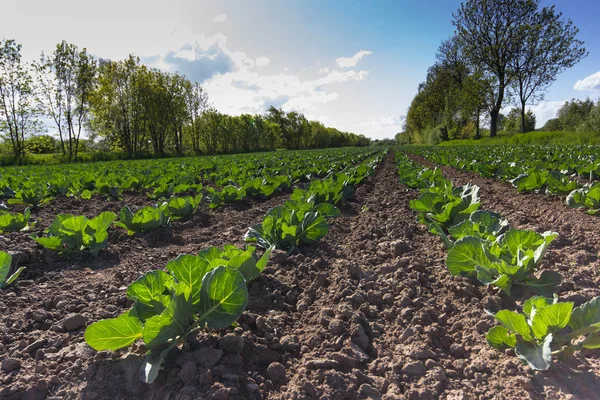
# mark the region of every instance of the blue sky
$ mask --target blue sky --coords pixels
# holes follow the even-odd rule
[[[233,114],[262,112],[270,104],[300,111],[331,126],[376,138],[391,137],[401,129],[400,122],[426,73],[426,68],[435,62],[435,52],[440,42],[453,34],[452,15],[461,2],[453,0],[405,1],[279,1],[273,0],[211,1],[105,0],[101,4],[70,0],[47,1],[43,0],[3,0],[3,12],[13,16],[0,26],[0,37],[14,38],[23,44],[25,58],[38,58],[41,50],[50,51],[62,38],[86,48],[96,56],[114,59],[126,58],[129,53],[137,54],[149,65],[172,71],[179,71],[204,84],[215,107],[221,111]],[[566,99],[600,96],[600,29],[597,21],[600,11],[600,0],[558,0],[552,3],[580,28],[580,38],[585,41],[590,55],[576,66],[562,74],[546,95],[546,100],[533,108],[540,124],[552,116]]]

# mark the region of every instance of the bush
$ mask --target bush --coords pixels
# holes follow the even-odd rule
[[[560,131],[560,122],[558,118],[554,118],[547,121],[545,125],[541,128],[541,131],[548,132]]]
[[[436,125],[438,126],[427,128],[423,133],[423,137],[425,144],[437,144],[443,141],[448,141],[448,132],[446,126],[442,125]]]
[[[25,145],[26,151],[31,154],[51,154],[55,152],[56,140],[52,136],[46,135],[39,136],[33,136],[25,140]]]
[[[476,133],[476,126],[474,122],[470,121],[466,125],[462,127],[460,134],[460,138],[462,139],[466,139],[475,137]]]

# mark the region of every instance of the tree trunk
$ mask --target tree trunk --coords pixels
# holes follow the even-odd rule
[[[490,124],[490,137],[496,137],[497,135],[497,131],[498,125],[497,127],[499,113],[499,109],[493,108],[490,112],[491,123]]]
[[[521,133],[526,133],[525,118],[525,102],[522,101],[521,108]]]
[[[480,125],[480,110],[477,110],[476,121],[476,132],[475,139],[479,139],[481,138]]]

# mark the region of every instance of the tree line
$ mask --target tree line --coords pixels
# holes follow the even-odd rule
[[[299,149],[370,145],[370,140],[366,137],[328,127],[317,121],[309,121],[303,114],[270,107],[264,114],[232,116],[221,113],[211,106],[206,90],[199,84],[179,74],[162,71],[142,64],[139,58],[131,54],[127,59],[115,61],[93,58],[87,51],[65,41],[60,42],[51,54],[42,53],[38,61],[27,63],[21,57],[21,45],[11,39],[0,39],[0,133],[15,157],[19,158],[33,152],[47,151],[54,143],[67,160],[72,161],[85,148],[86,138],[103,141],[112,150],[123,152],[130,156],[152,153],[157,155],[193,153],[208,154],[274,150],[278,148]],[[40,136],[49,122],[57,137]]]
[[[425,81],[420,84],[416,95],[409,106],[405,120],[404,131],[396,136],[399,141],[421,143],[436,143],[443,140],[481,136],[482,125],[489,126],[490,136],[494,137],[504,124],[523,133],[535,129],[535,121],[532,113],[525,108],[542,100],[546,91],[560,73],[574,65],[587,55],[583,42],[577,38],[578,30],[570,19],[566,19],[552,6],[540,7],[540,0],[467,0],[453,15],[453,24],[455,31],[452,37],[442,42],[436,54],[436,63],[428,69]],[[508,104],[515,107],[506,117],[500,113]]]
[[[600,132],[600,100],[595,102],[588,98],[587,100],[573,99],[564,103],[557,112],[556,117],[547,121],[542,129],[543,131],[590,132]]]

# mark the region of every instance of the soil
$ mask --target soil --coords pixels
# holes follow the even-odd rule
[[[285,201],[286,195],[211,211],[205,209],[189,221],[173,223],[173,228],[131,238],[117,229],[111,232],[110,246],[96,257],[60,260],[37,248],[25,234],[6,235],[0,239],[0,248],[20,253],[20,263],[28,267],[25,278],[0,293],[0,312],[3,316],[0,332],[0,399],[294,399],[377,399],[598,398],[600,353],[591,351],[557,363],[550,371],[533,373],[510,352],[501,353],[486,345],[485,334],[494,321],[485,311],[500,309],[503,300],[493,291],[473,284],[470,280],[452,277],[444,265],[446,253],[440,240],[417,223],[408,203],[419,195],[400,184],[391,153],[373,175],[357,188],[355,199],[341,206],[343,216],[332,220],[327,237],[292,257],[276,251],[264,273],[249,285],[250,301],[236,328],[201,333],[191,339],[187,349],[172,351],[160,376],[152,385],[143,384],[137,375],[144,351],[137,346],[117,352],[94,352],[82,339],[87,324],[122,313],[131,307],[124,294],[127,285],[148,270],[164,267],[167,261],[182,253],[192,254],[210,245],[243,244],[243,235],[248,227],[259,222],[268,209]],[[559,270],[566,278],[561,287],[561,297],[580,303],[599,294],[598,260],[600,243],[596,220],[586,214],[571,210],[544,196],[520,195],[504,184],[445,168],[445,175],[457,184],[468,182],[480,185],[483,207],[502,213],[513,226],[541,231],[551,229],[560,233],[546,256],[544,267]],[[61,210],[94,216],[101,210],[118,211],[123,203],[95,199],[80,203],[63,200],[44,206],[39,213],[39,231]],[[127,197],[127,204],[146,205],[151,200]]]

